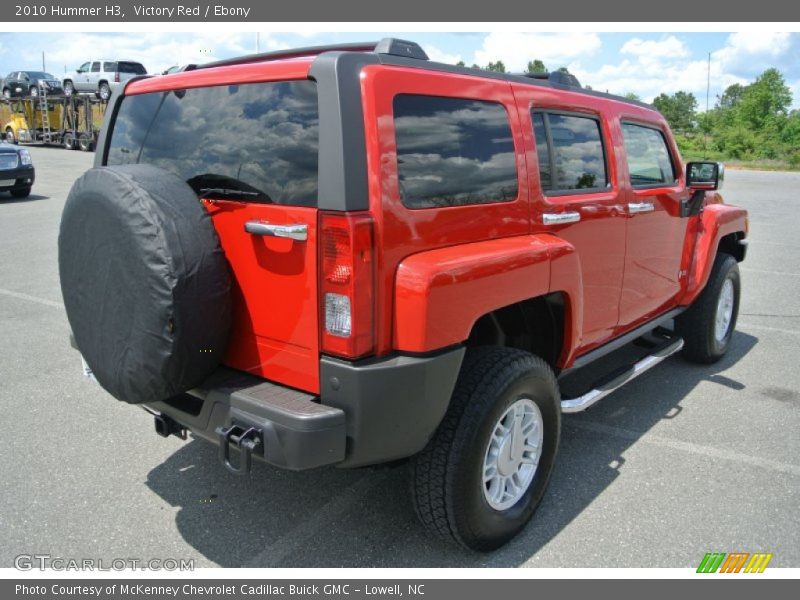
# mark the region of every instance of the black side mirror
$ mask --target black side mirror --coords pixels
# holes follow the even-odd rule
[[[706,161],[693,161],[686,164],[686,187],[697,190],[711,191],[721,189],[724,179],[724,166],[722,163]]]

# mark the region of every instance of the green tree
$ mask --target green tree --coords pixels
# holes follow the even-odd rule
[[[746,87],[737,83],[729,86],[725,89],[722,95],[717,97],[717,108],[724,110],[730,109],[736,107],[739,103]]]
[[[538,59],[534,59],[536,60],[529,61],[527,67],[527,72],[532,73],[546,73],[547,69],[544,63]]]
[[[461,60],[456,63],[456,66],[463,67],[465,67],[466,66],[464,61],[462,60]]]
[[[484,69],[488,71],[496,72],[501,73],[507,73],[506,68],[503,62],[499,60],[495,62],[490,62]]]
[[[770,68],[765,71],[750,85],[743,90],[738,106],[739,114],[743,123],[755,129],[760,129],[766,127],[779,128],[788,115],[788,110],[792,101],[792,94],[778,69]]]
[[[680,132],[689,132],[695,127],[696,117],[697,101],[695,97],[692,93],[679,91],[671,96],[663,93],[658,96],[653,100],[653,104],[662,114],[667,120],[673,130]]]
[[[627,92],[623,97],[629,100],[636,101],[641,101],[641,97],[637,94],[632,92]]]

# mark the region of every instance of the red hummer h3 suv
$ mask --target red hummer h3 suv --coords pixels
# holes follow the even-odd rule
[[[684,165],[664,117],[648,105],[584,89],[568,73],[508,75],[433,63],[415,43],[388,38],[376,44],[314,48],[244,57],[190,68],[173,76],[133,78],[113,99],[99,140],[95,165],[74,184],[64,209],[59,240],[60,283],[75,343],[94,377],[112,396],[154,412],[158,433],[184,435],[189,430],[218,444],[223,465],[235,473],[249,472],[253,457],[287,469],[361,466],[409,458],[414,501],[419,518],[432,531],[478,551],[498,548],[524,527],[543,497],[559,443],[561,413],[579,412],[675,352],[705,364],[725,354],[735,326],[741,288],[737,264],[746,256],[747,214],[724,203],[716,191],[724,177],[721,164],[700,162]],[[647,354],[574,398],[560,397],[559,378],[649,333]]]

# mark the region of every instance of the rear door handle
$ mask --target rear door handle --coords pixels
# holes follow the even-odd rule
[[[542,218],[544,225],[555,225],[579,222],[581,218],[580,212],[563,212],[561,213],[543,213]]]
[[[245,231],[254,235],[287,238],[299,241],[306,241],[308,236],[308,226],[305,224],[273,224],[256,221],[247,221],[245,224]]]
[[[655,211],[655,205],[652,203],[646,203],[628,203],[628,209],[629,213],[634,214],[649,212]]]

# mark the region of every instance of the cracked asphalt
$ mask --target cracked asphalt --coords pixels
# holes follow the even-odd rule
[[[751,240],[747,261],[741,266],[743,294],[739,324],[729,354],[715,366],[695,366],[675,356],[618,391],[584,414],[565,416],[559,459],[547,496],[528,528],[508,546],[490,555],[473,554],[429,538],[415,520],[407,491],[406,468],[399,466],[345,471],[329,468],[294,474],[258,464],[249,478],[235,477],[218,465],[215,448],[202,440],[163,439],[154,434],[152,417],[139,409],[116,401],[81,376],[79,355],[70,348],[58,281],[56,241],[61,210],[71,184],[91,164],[92,154],[33,146],[37,177],[33,195],[24,201],[0,197],[0,404],[2,411],[0,446],[0,567],[12,567],[16,555],[34,553],[73,558],[192,558],[196,566],[259,567],[694,567],[706,552],[773,552],[771,567],[800,567],[800,243],[800,173],[728,171],[723,197],[750,210]],[[634,349],[626,348],[612,360],[622,360]]]

